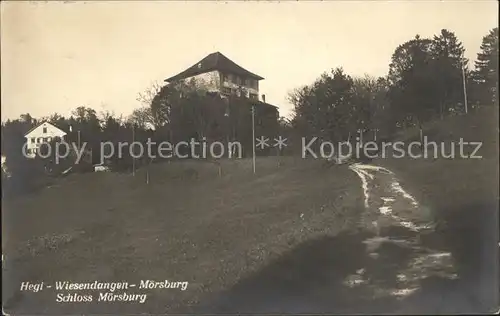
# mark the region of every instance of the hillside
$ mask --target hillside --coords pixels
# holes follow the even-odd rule
[[[363,206],[364,189],[358,175],[346,165],[326,167],[322,161],[287,157],[257,158],[257,175],[252,174],[251,160],[220,161],[220,174],[218,164],[204,161],[181,161],[151,165],[150,183],[146,184],[146,169],[139,170],[135,176],[115,173],[98,173],[68,176],[52,186],[26,197],[9,201],[3,205],[3,246],[9,280],[4,283],[6,307],[21,313],[34,313],[43,304],[49,313],[70,313],[74,311],[94,313],[232,312],[318,312],[327,310],[343,313],[381,312],[428,313],[489,310],[493,300],[481,301],[476,294],[490,292],[499,286],[491,281],[497,247],[498,199],[498,109],[484,108],[465,116],[450,117],[424,126],[424,134],[440,142],[460,139],[483,141],[482,159],[376,159],[370,165],[387,167],[420,205],[413,212],[429,210],[437,227],[431,231],[415,232],[389,221],[375,209]],[[145,304],[93,303],[59,304],[55,302],[55,291],[47,291],[36,294],[16,291],[15,286],[21,280],[90,282],[96,280],[138,282],[142,279],[189,281],[188,290],[151,290]],[[437,251],[428,258],[450,252],[454,263],[449,265],[458,274],[458,281],[438,276],[441,272],[436,261],[416,268],[412,264],[422,248]],[[395,279],[403,273],[418,274],[418,290],[401,298],[394,288],[405,291],[405,285]],[[404,244],[381,242],[376,258],[367,253],[371,240],[395,238]],[[381,178],[369,188],[373,199],[382,197],[385,178]],[[370,225],[370,218],[388,225],[376,233]],[[352,281],[360,287],[345,285],[361,273],[368,281]],[[409,129],[401,140],[410,141],[419,135]],[[403,209],[393,211],[409,212],[402,203]]]
[[[426,236],[425,243],[451,252],[459,270],[460,281],[450,287],[443,287],[443,283],[438,280],[429,283],[422,293],[429,295],[446,292],[460,293],[461,296],[453,296],[443,303],[444,310],[450,312],[477,311],[481,304],[498,307],[500,290],[499,281],[499,234],[500,222],[498,213],[499,207],[499,150],[498,107],[485,107],[474,110],[466,116],[449,117],[442,121],[431,122],[424,126],[424,135],[428,136],[430,141],[442,142],[446,144],[446,153],[450,153],[450,143],[458,144],[460,138],[469,142],[481,142],[481,146],[476,155],[482,157],[477,159],[460,158],[450,159],[445,158],[431,159],[388,159],[381,161],[381,165],[388,166],[402,176],[403,183],[412,188],[415,195],[433,214],[438,225],[436,231]],[[419,133],[414,131],[412,135],[401,138],[406,141],[417,140]],[[464,152],[469,156],[474,146],[465,148]],[[421,312],[422,306],[412,311]],[[456,148],[457,156],[460,149]]]
[[[448,204],[443,206],[449,207],[449,200],[441,197],[446,196],[453,197],[453,203],[460,205],[471,201],[471,197],[477,200],[495,200],[498,196],[498,151],[499,145],[498,108],[482,107],[466,115],[448,117],[444,120],[431,122],[425,125],[423,135],[428,137],[428,142],[432,141],[445,144],[445,153],[449,155],[453,142],[455,146],[456,159],[439,158],[435,159],[431,158],[425,159],[385,159],[382,163],[390,166],[407,177],[413,182],[420,187],[422,198],[428,199],[439,208],[441,203]],[[481,159],[474,159],[460,158],[458,144],[460,138],[468,142],[482,142],[481,146],[476,154]],[[405,135],[397,139],[407,143],[419,140],[419,133],[417,129],[407,131]],[[475,146],[466,146],[464,151],[465,155],[471,155]],[[440,185],[440,190],[436,189],[435,185]]]
[[[7,255],[7,270],[14,274],[14,279],[61,280],[114,280],[121,279],[184,280],[189,282],[189,291],[158,292],[145,304],[151,312],[167,306],[170,311],[180,304],[196,303],[205,292],[215,292],[233,284],[243,275],[259,268],[302,241],[324,234],[334,234],[349,227],[360,205],[351,188],[356,186],[356,178],[347,170],[340,170],[332,178],[321,166],[321,162],[284,158],[279,169],[275,158],[257,159],[257,175],[252,175],[251,160],[222,162],[222,177],[218,176],[218,166],[212,163],[189,161],[152,165],[150,184],[145,184],[145,170],[140,170],[135,176],[110,173],[99,173],[69,176],[56,185],[45,189],[35,195],[5,205],[4,222],[10,223],[4,230],[4,248]],[[144,311],[144,306],[111,304],[105,307],[101,304],[87,305],[89,312],[121,312]],[[14,295],[9,301],[14,309],[22,299],[25,312],[36,311],[36,299],[43,299],[42,295]],[[48,309],[63,312],[72,310],[70,304],[59,305],[54,302]]]
[[[464,116],[449,117],[442,121],[430,122],[424,126],[424,135],[437,142],[457,142],[461,139],[484,142],[480,152],[482,159],[434,159],[390,158],[373,160],[360,175],[368,182],[366,189],[358,188],[360,199],[368,193],[370,201],[382,200],[357,216],[358,229],[343,231],[335,235],[324,235],[301,244],[258,272],[244,279],[213,302],[201,307],[201,311],[258,313],[262,312],[293,313],[367,313],[432,314],[492,312],[498,308],[499,287],[498,266],[498,108],[483,108]],[[401,216],[410,209],[412,213],[405,218],[429,218],[432,229],[406,229],[408,222],[391,223],[390,216]],[[394,203],[392,213],[387,213],[386,200],[389,190],[404,187],[404,194],[415,206]],[[396,141],[410,142],[419,139],[419,130],[406,130]],[[398,182],[385,188],[384,178],[396,175]],[[376,221],[380,227],[376,237],[369,225],[370,220]],[[393,171],[389,175],[368,170],[377,170],[377,166],[388,168],[380,170]]]

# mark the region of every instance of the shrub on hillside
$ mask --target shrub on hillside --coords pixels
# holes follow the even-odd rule
[[[44,169],[44,165],[42,159],[29,159],[23,157],[14,162],[12,161],[8,163],[10,175],[10,177],[2,177],[2,190],[5,196],[15,196],[33,192],[50,184],[51,181]]]

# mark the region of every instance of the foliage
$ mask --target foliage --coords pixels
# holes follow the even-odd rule
[[[360,130],[370,130],[374,133],[379,132],[388,137],[396,132],[398,128],[403,128],[407,126],[420,125],[426,121],[453,113],[463,113],[465,100],[464,85],[469,92],[468,100],[477,103],[490,104],[498,101],[498,72],[498,27],[485,36],[473,72],[467,68],[468,60],[464,58],[464,49],[462,44],[453,32],[443,29],[436,35],[431,38],[422,38],[418,35],[398,46],[392,56],[388,74],[385,78],[376,78],[368,76],[351,78],[340,67],[328,74],[323,74],[313,83],[294,90],[288,97],[294,108],[294,116],[291,124],[295,130],[304,135],[312,135],[338,141]]]
[[[453,113],[464,113],[464,81],[468,94],[468,101],[474,104],[496,104],[498,100],[498,28],[494,28],[484,37],[472,71],[467,68],[463,45],[452,31],[444,29],[431,38],[422,38],[418,35],[396,47],[391,59],[387,76],[378,78],[369,76],[357,77],[350,76],[341,67],[322,74],[312,83],[296,89],[287,96],[293,107],[293,117],[289,119],[279,118],[276,108],[238,95],[223,96],[208,89],[206,82],[193,79],[163,85],[155,83],[136,98],[143,104],[126,119],[107,112],[98,115],[91,107],[79,106],[67,117],[54,113],[44,118],[34,118],[28,113],[22,114],[18,120],[8,120],[2,124],[2,153],[6,158],[6,165],[12,177],[8,177],[9,185],[18,189],[37,185],[37,179],[47,176],[47,166],[53,163],[54,157],[31,160],[22,155],[25,132],[43,121],[48,121],[67,132],[66,141],[72,144],[86,144],[89,154],[88,165],[99,163],[101,143],[110,142],[116,147],[119,142],[139,141],[145,144],[150,137],[153,142],[169,141],[173,143],[194,139],[201,141],[239,141],[247,150],[252,148],[252,109],[254,109],[256,135],[272,138],[278,135],[294,139],[306,136],[316,136],[325,140],[340,141],[351,139],[360,131],[390,137],[400,128],[411,125],[420,125],[426,121]],[[116,154],[107,161],[114,169],[127,170],[151,161],[134,160],[126,147],[119,158]],[[59,174],[69,166],[74,165],[75,157],[74,153],[57,167],[50,167],[51,175]],[[258,151],[265,155],[273,151]]]
[[[490,31],[487,35],[483,37],[482,43],[480,47],[481,51],[478,53],[473,74],[473,82],[475,90],[474,93],[474,101],[475,101],[481,104],[498,104],[498,47],[499,43],[498,36],[498,26]]]

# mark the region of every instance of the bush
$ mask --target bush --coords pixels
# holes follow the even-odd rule
[[[29,159],[22,157],[24,158],[17,159],[15,163],[7,161],[8,167],[11,174],[9,177],[2,175],[2,189],[4,196],[18,196],[36,191],[48,185],[52,182],[45,170],[43,162],[41,159]]]

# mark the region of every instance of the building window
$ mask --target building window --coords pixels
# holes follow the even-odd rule
[[[257,89],[258,87],[257,80],[253,79],[252,79],[250,81],[250,87],[254,89]]]
[[[47,127],[43,127],[43,132],[44,134],[47,133]]]
[[[228,79],[228,75],[226,74],[222,74],[222,82],[228,82],[229,80]]]
[[[41,142],[41,138],[37,138],[37,143],[40,143]]]
[[[31,143],[35,143],[35,137],[32,137],[31,139]]]

